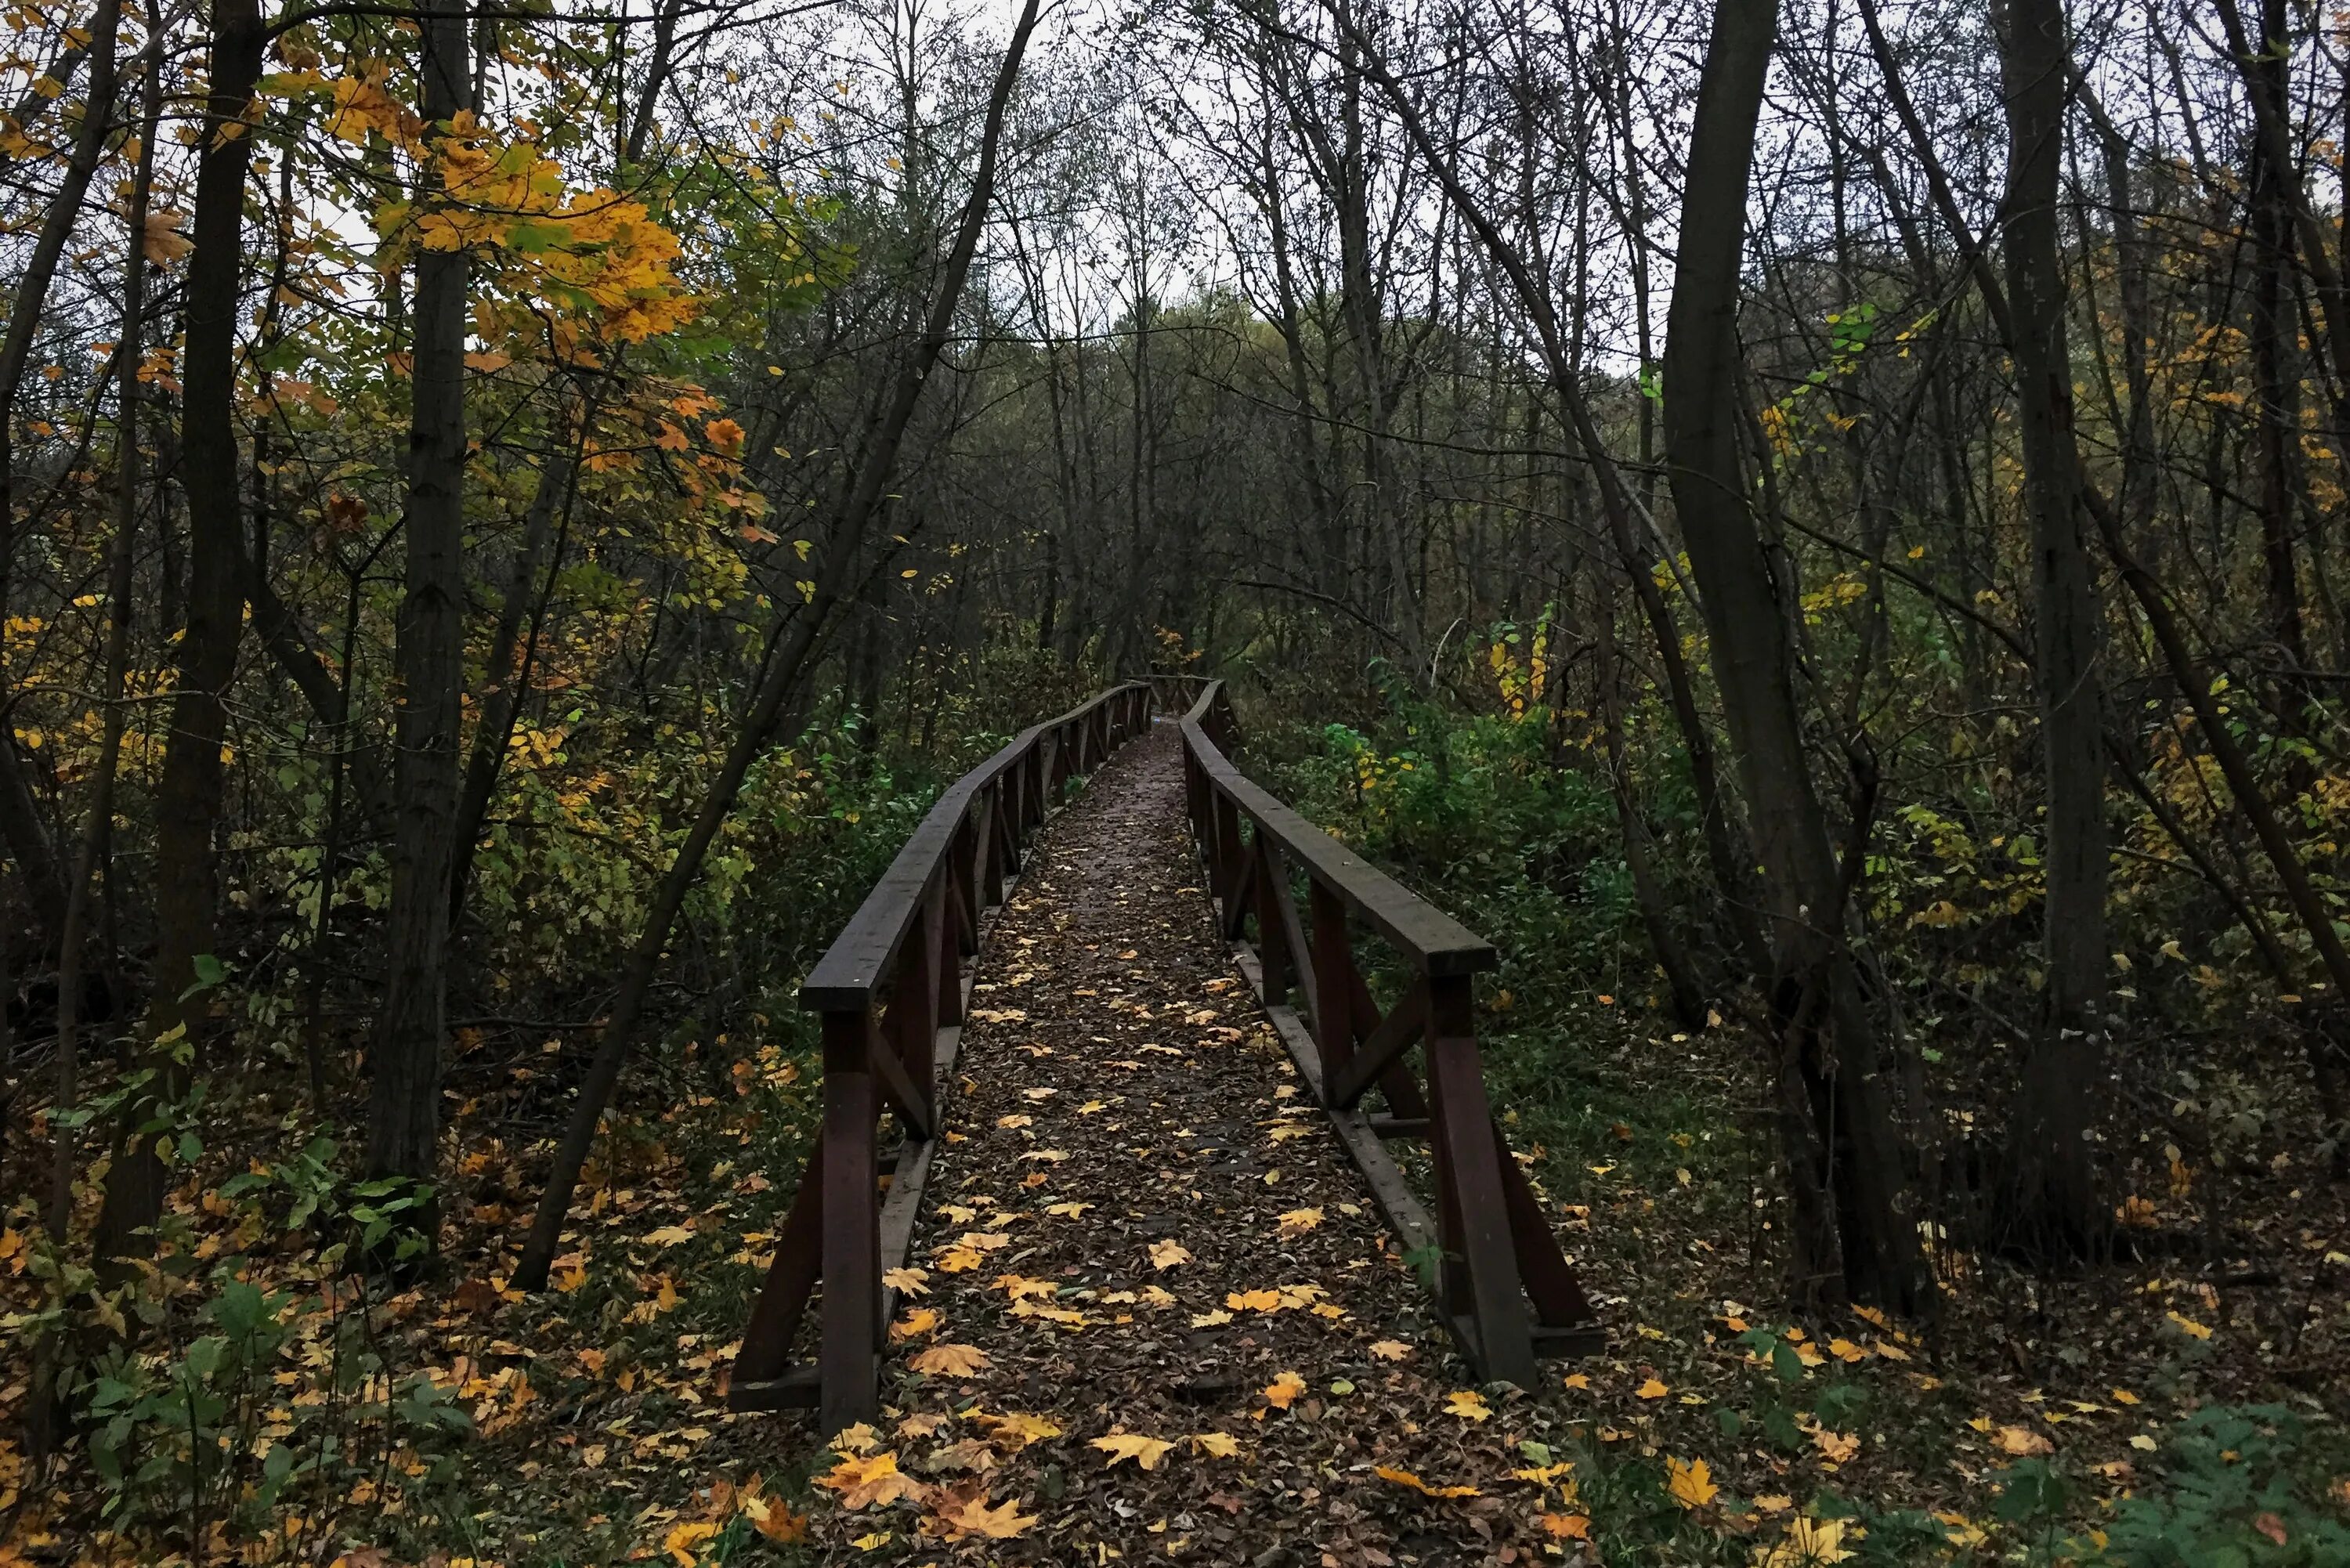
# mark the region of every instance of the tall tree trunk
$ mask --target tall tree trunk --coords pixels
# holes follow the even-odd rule
[[[1783,1131],[1795,1204],[1794,1266],[1798,1288],[1912,1312],[1922,1303],[1916,1230],[1902,1177],[1901,1142],[1856,965],[1843,938],[1845,884],[1804,751],[1786,607],[1740,467],[1742,372],[1736,334],[1747,194],[1756,124],[1776,26],[1776,0],[1724,0],[1716,10],[1694,115],[1665,353],[1665,436],[1675,510],[1702,594],[1713,662],[1766,880],[1773,960],[1769,998],[1776,1037]]]
[[[373,1077],[366,1163],[369,1174],[430,1180],[437,1149],[451,883],[458,804],[465,591],[463,538],[465,464],[464,348],[470,264],[466,251],[424,248],[417,258],[404,592],[398,627],[395,779],[398,807],[388,919],[386,990],[370,1051]],[[449,135],[452,119],[470,105],[469,24],[462,7],[443,3],[422,13],[419,110],[434,135]],[[461,200],[428,162],[420,206]]]
[[[56,1096],[52,1109],[54,1153],[47,1224],[52,1238],[64,1238],[70,1217],[76,1151],[75,1132],[58,1114],[78,1104],[84,933],[92,881],[109,839],[126,714],[123,698],[128,669],[141,464],[138,415],[148,272],[144,234],[151,192],[154,139],[162,109],[162,35],[151,20],[143,56],[140,152],[133,171],[128,213],[122,324],[116,358],[118,395],[116,532],[109,555],[103,665],[101,746],[93,772],[86,823],[69,882],[59,950]],[[115,39],[109,34],[99,45],[110,57]]]
[[[2004,248],[2037,617],[2035,673],[2046,791],[2044,1017],[2024,1062],[2007,1160],[2017,1239],[2028,1246],[2077,1251],[2097,1246],[2106,1228],[2091,1137],[2096,1089],[2104,1061],[2108,858],[2099,673],[2100,623],[2082,510],[2057,211],[2070,57],[2063,0],[2006,0],[1998,29],[2011,141]]]
[[[181,473],[189,510],[188,587],[163,762],[154,797],[156,946],[141,1054],[162,1092],[174,1092],[183,1080],[182,1042],[192,1048],[209,1005],[203,994],[215,944],[219,871],[214,837],[224,809],[225,693],[235,673],[244,607],[241,474],[235,410],[244,186],[254,141],[245,126],[267,43],[255,0],[214,0],[208,96],[199,138],[195,198],[189,232],[192,245],[185,275]],[[165,1174],[148,1137],[129,1138],[110,1166],[96,1248],[101,1260],[150,1250],[135,1234],[161,1216]],[[149,1117],[151,1101],[127,1110],[125,1127],[135,1129]]]

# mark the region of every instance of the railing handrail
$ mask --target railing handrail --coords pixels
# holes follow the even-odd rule
[[[920,909],[925,894],[941,869],[974,798],[1030,753],[1039,734],[1085,722],[1097,709],[1146,682],[1136,680],[1110,688],[1062,714],[1024,729],[1001,749],[950,785],[918,825],[868,895],[806,977],[798,997],[803,1010],[819,1012],[855,1009],[874,1001]]]
[[[1467,975],[1493,968],[1499,957],[1492,944],[1357,855],[1241,773],[1208,733],[1207,722],[1223,697],[1222,680],[1211,680],[1180,722],[1186,745],[1208,777],[1263,830],[1291,861],[1338,896],[1351,912],[1376,929],[1425,976]]]

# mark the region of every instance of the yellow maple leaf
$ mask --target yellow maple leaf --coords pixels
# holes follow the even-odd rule
[[[1159,1461],[1174,1446],[1171,1442],[1138,1434],[1114,1431],[1107,1436],[1091,1440],[1089,1446],[1111,1455],[1108,1463],[1111,1467],[1130,1458],[1144,1470],[1153,1470]]]
[[[2046,1455],[2054,1452],[2054,1445],[2047,1438],[2029,1428],[2019,1426],[2001,1426],[1992,1436],[1994,1444],[2002,1452],[2015,1456]]]
[[[1669,1494],[1685,1509],[1693,1510],[1709,1505],[1718,1494],[1719,1488],[1711,1482],[1709,1464],[1701,1459],[1687,1462],[1676,1458],[1667,1457]]]
[[[2207,1341],[2211,1337],[2212,1330],[2208,1326],[2174,1311],[2168,1314],[2168,1320],[2183,1333],[2199,1341]]]
[[[938,1516],[941,1523],[946,1527],[946,1539],[952,1541],[973,1537],[1002,1540],[1015,1538],[1038,1521],[1037,1517],[1018,1514],[1016,1499],[1008,1500],[994,1509],[988,1507],[981,1496],[964,1500],[959,1506]]]
[[[1636,1397],[1647,1400],[1663,1399],[1669,1392],[1669,1386],[1658,1378],[1650,1377],[1645,1381],[1636,1392]]]
[[[1490,1418],[1493,1412],[1480,1392],[1473,1390],[1459,1390],[1446,1396],[1448,1412],[1465,1422],[1481,1423]]]
[[[1409,1470],[1383,1466],[1375,1467],[1375,1475],[1389,1482],[1413,1490],[1430,1497],[1444,1499],[1482,1496],[1480,1489],[1471,1485],[1456,1485],[1433,1488],[1417,1475]]]
[[[1262,1397],[1273,1407],[1285,1411],[1306,1388],[1304,1379],[1295,1371],[1284,1371],[1262,1391]]]
[[[1310,1231],[1323,1222],[1324,1210],[1315,1207],[1298,1209],[1284,1212],[1278,1217],[1277,1234],[1283,1237],[1295,1237]]]
[[[698,1559],[696,1548],[700,1542],[714,1537],[721,1528],[713,1522],[688,1522],[679,1524],[669,1532],[663,1542],[663,1549],[684,1568],[694,1568]]]
[[[1791,1520],[1786,1535],[1781,1542],[1760,1548],[1755,1556],[1756,1568],[1815,1568],[1849,1560],[1854,1554],[1842,1545],[1845,1521],[1815,1521],[1804,1516]]]
[[[1030,1414],[1011,1412],[997,1416],[973,1411],[972,1418],[988,1429],[991,1441],[1009,1452],[1016,1452],[1032,1443],[1063,1436],[1063,1428],[1048,1419]]]
[[[1191,1261],[1191,1254],[1179,1242],[1170,1238],[1151,1244],[1149,1250],[1149,1256],[1155,1269],[1162,1271]]]
[[[968,1272],[981,1266],[984,1260],[983,1254],[975,1250],[962,1246],[952,1246],[938,1254],[935,1261],[941,1272],[951,1273]]]
[[[998,1277],[994,1283],[996,1288],[1005,1291],[1009,1299],[1015,1302],[1031,1297],[1049,1299],[1057,1293],[1057,1287],[1049,1282],[1009,1273]]]
[[[989,1357],[977,1348],[967,1345],[949,1343],[933,1345],[911,1358],[909,1365],[916,1371],[961,1378],[972,1377],[990,1365]]]
[[[1226,1308],[1235,1311],[1246,1310],[1269,1313],[1280,1310],[1284,1303],[1281,1293],[1277,1290],[1257,1289],[1245,1292],[1228,1293],[1225,1301]]]
[[[1546,1534],[1555,1540],[1587,1540],[1592,1520],[1586,1514],[1544,1513],[1540,1519]]]
[[[1394,1340],[1381,1340],[1368,1346],[1369,1354],[1378,1359],[1393,1362],[1398,1362],[1408,1358],[1412,1353],[1411,1345]]]
[[[890,1325],[889,1334],[891,1340],[899,1342],[930,1333],[936,1328],[940,1321],[940,1314],[929,1306],[912,1310]]]
[[[920,1483],[899,1471],[895,1454],[887,1452],[871,1455],[844,1457],[830,1472],[814,1479],[816,1484],[839,1492],[841,1508],[853,1511],[870,1506],[886,1506],[906,1498],[920,1498],[924,1492]]]
[[[882,1277],[885,1286],[910,1295],[928,1294],[927,1271],[920,1268],[898,1268],[885,1272]]]

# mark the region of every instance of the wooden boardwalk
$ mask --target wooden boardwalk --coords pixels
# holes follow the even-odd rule
[[[795,1270],[789,1235],[745,1346],[743,1405],[827,1402],[819,1533],[827,1549],[928,1552],[993,1562],[1440,1563],[1505,1561],[1571,1540],[1579,1524],[1571,1470],[1542,1458],[1556,1420],[1532,1349],[1590,1349],[1597,1330],[1551,1236],[1522,1233],[1541,1205],[1512,1162],[1473,1206],[1448,1163],[1441,1100],[1431,1111],[1393,1037],[1430,1033],[1425,981],[1382,1020],[1338,944],[1342,890],[1368,896],[1373,928],[1403,923],[1402,939],[1482,945],[1269,801],[1210,794],[1204,732],[1163,720],[1108,755],[1023,859],[942,1013],[935,1097],[920,1096],[921,1062],[893,1051],[904,1085],[895,1179],[869,1215],[884,1310],[864,1409],[842,1410],[824,1386],[837,1303],[826,1303],[817,1356],[791,1367],[775,1334],[792,1328],[851,1206],[822,1200],[836,1168],[819,1153],[796,1225],[809,1256]],[[1454,1145],[1503,1161],[1465,1037]],[[1315,931],[1250,898],[1293,867],[1307,880]],[[1493,1385],[1481,1324],[1500,1312],[1523,1358]],[[1419,1168],[1437,1217],[1382,1145],[1397,1136],[1430,1138]],[[1329,1102],[1355,1046],[1366,1053],[1351,1079],[1387,1102],[1384,1114]],[[1211,849],[1220,826],[1265,857],[1252,877]],[[811,987],[833,1040],[847,1033],[836,1006],[872,993]],[[1351,1002],[1316,1019],[1310,999],[1316,972]],[[1263,987],[1265,968],[1295,981],[1303,1013]],[[1276,935],[1245,942],[1247,909],[1259,908]],[[893,1039],[885,1012],[859,1039]],[[932,951],[949,950],[933,913]]]

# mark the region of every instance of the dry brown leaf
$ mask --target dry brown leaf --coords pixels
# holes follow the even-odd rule
[[[911,1358],[910,1365],[915,1371],[967,1379],[991,1365],[989,1358],[983,1351],[967,1345],[949,1343],[933,1345]]]

